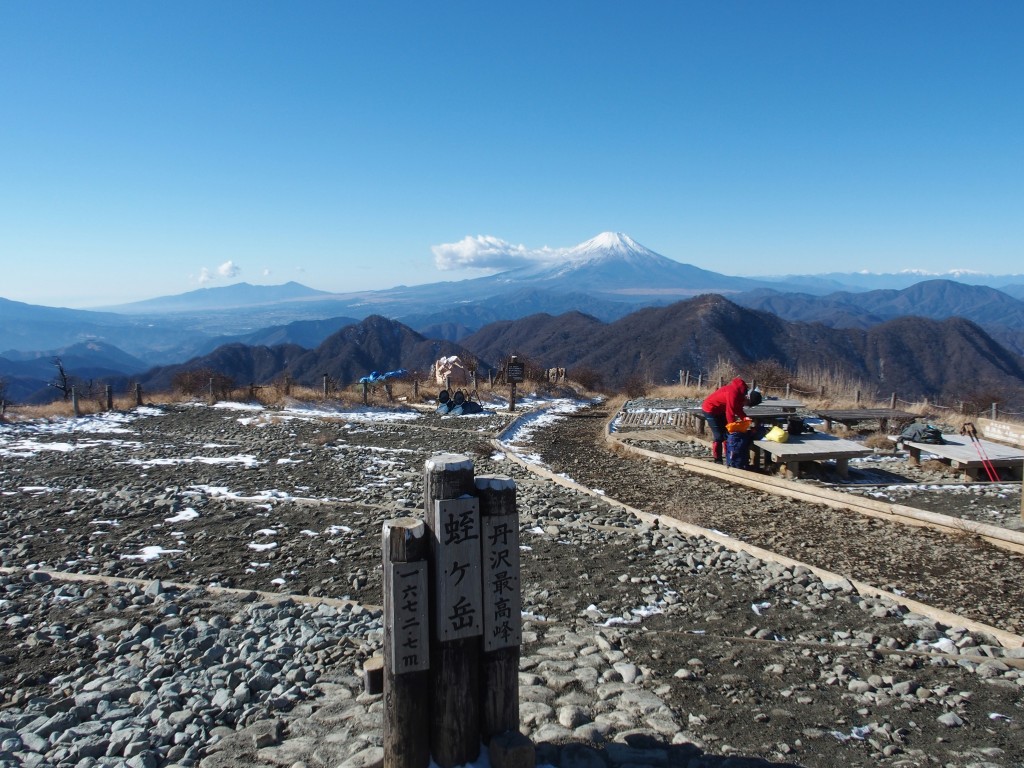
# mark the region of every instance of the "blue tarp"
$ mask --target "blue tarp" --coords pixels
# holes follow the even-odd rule
[[[398,369],[398,370],[381,373],[374,371],[367,376],[360,378],[359,383],[368,384],[376,383],[403,376],[407,373],[407,369]]]

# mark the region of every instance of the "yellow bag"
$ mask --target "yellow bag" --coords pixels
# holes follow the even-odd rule
[[[765,436],[764,439],[766,440],[783,443],[788,441],[789,436],[788,431],[777,425],[771,428]]]

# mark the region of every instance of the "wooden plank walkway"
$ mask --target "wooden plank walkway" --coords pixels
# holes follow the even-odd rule
[[[673,427],[680,428],[689,424],[689,415],[684,409],[677,411],[646,411],[624,412],[617,421],[617,428],[646,428]]]

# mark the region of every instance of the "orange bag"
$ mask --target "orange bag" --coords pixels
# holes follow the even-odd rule
[[[748,430],[752,424],[752,421],[749,417],[741,420],[727,423],[726,425],[726,429],[728,433],[744,432]]]

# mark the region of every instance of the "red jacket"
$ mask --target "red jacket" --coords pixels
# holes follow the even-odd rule
[[[747,387],[743,379],[736,377],[728,384],[712,392],[702,403],[702,409],[706,412],[725,417],[727,423],[740,420],[747,417],[743,408],[746,397]]]

